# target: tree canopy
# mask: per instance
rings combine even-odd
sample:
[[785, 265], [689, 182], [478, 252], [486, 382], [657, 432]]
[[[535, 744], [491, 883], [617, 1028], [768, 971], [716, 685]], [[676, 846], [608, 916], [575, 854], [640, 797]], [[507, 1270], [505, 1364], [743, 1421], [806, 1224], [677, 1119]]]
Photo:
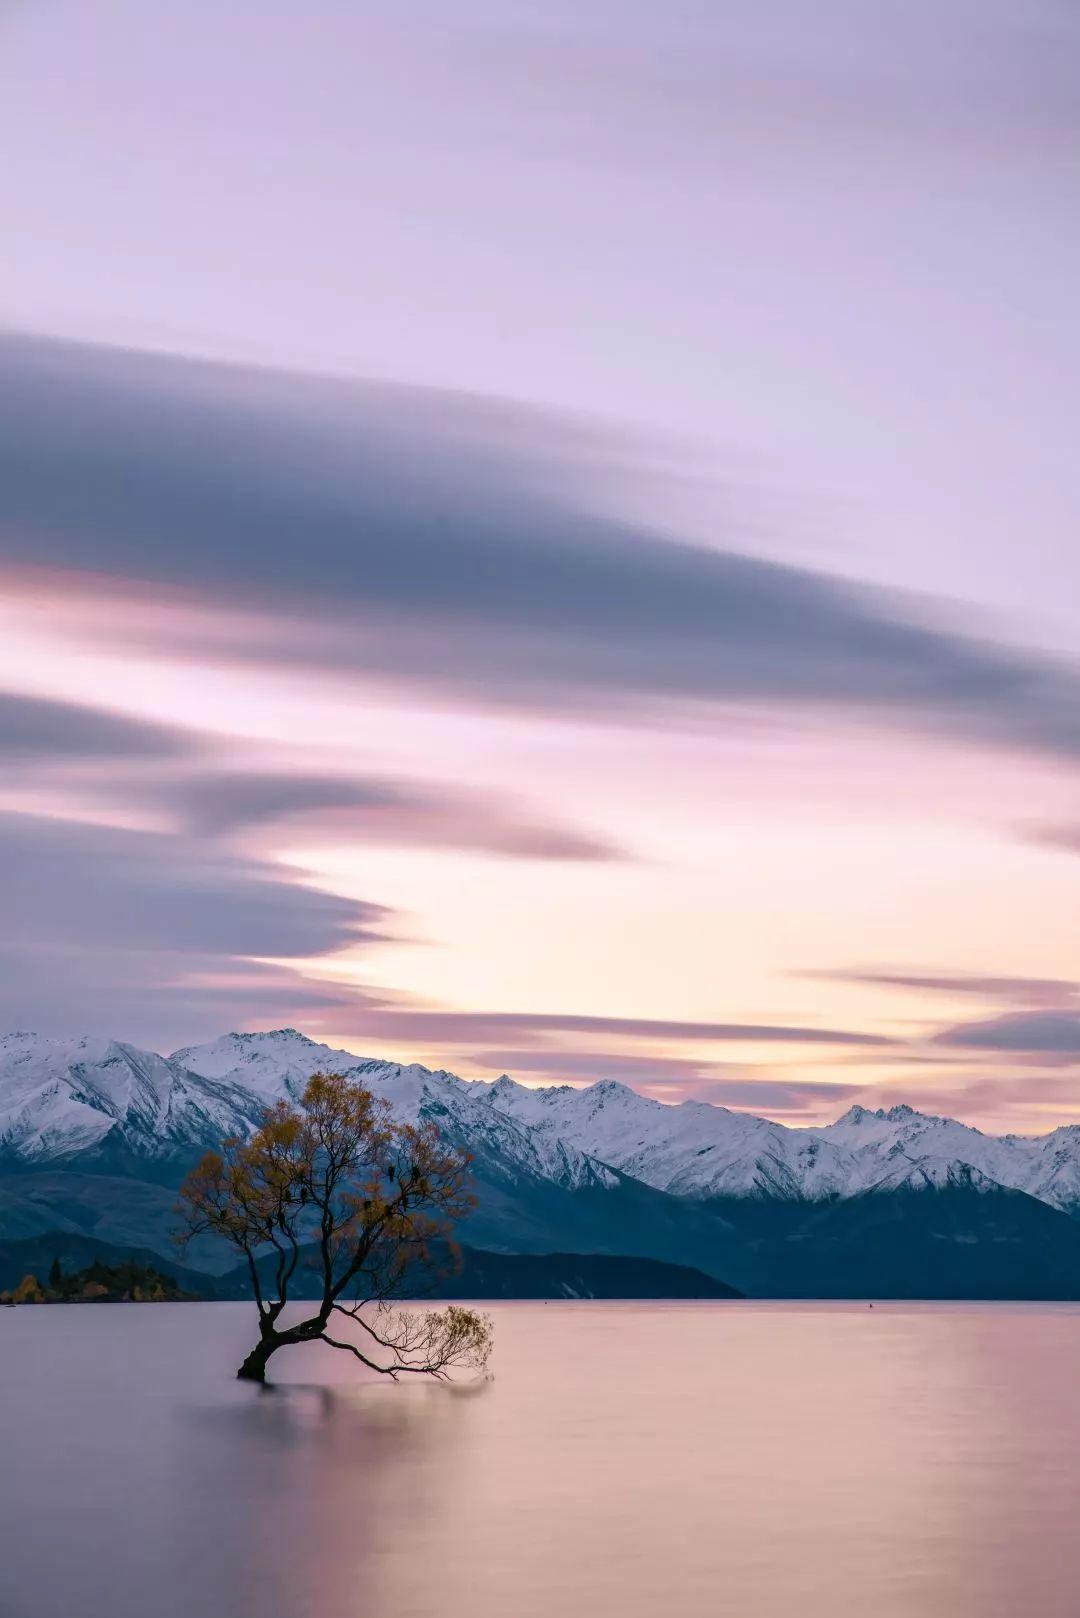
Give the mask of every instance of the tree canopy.
[[[393, 1306], [406, 1290], [415, 1291], [433, 1262], [432, 1244], [446, 1242], [456, 1221], [473, 1207], [466, 1154], [446, 1145], [433, 1123], [410, 1125], [394, 1120], [389, 1105], [363, 1086], [336, 1074], [316, 1074], [309, 1080], [298, 1105], [279, 1100], [250, 1138], [226, 1140], [220, 1152], [208, 1152], [186, 1179], [179, 1194], [185, 1241], [209, 1233], [227, 1240], [246, 1260], [259, 1316], [259, 1341], [236, 1374], [262, 1382], [270, 1356], [286, 1345], [320, 1340], [350, 1353], [372, 1370], [395, 1378], [407, 1373], [444, 1377], [453, 1367], [485, 1368], [491, 1345], [491, 1320], [469, 1308], [453, 1305], [444, 1310]], [[286, 1324], [281, 1320], [302, 1266], [311, 1266], [317, 1278], [315, 1309], [307, 1318]], [[331, 1333], [347, 1320], [359, 1327], [360, 1340]]]

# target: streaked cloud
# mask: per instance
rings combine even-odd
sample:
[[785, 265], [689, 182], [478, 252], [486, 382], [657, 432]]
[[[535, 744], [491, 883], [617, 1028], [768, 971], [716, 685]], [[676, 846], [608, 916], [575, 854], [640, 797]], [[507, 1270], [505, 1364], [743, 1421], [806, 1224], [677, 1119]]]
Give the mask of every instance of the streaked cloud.
[[573, 458], [553, 450], [561, 435], [543, 419], [487, 401], [405, 387], [347, 382], [10, 336], [1, 345], [6, 386], [0, 399], [0, 554], [12, 569], [47, 568], [108, 586], [178, 587], [210, 605], [241, 604], [248, 620], [217, 657], [374, 673], [485, 704], [500, 702], [564, 713], [586, 708], [637, 721], [675, 702], [780, 706], [789, 716], [819, 707], [982, 744], [1080, 758], [1080, 676], [1074, 666], [931, 625], [911, 601], [806, 570], [739, 554], [722, 533], [711, 548], [693, 546], [593, 514], [556, 490], [572, 482]]
[[[686, 1097], [744, 1111], [759, 1112], [795, 1123], [815, 1121], [822, 1118], [832, 1122], [862, 1093], [860, 1086], [792, 1079], [788, 1080], [765, 1077], [730, 1078], [715, 1077], [702, 1082]], [[656, 1092], [659, 1099], [666, 1099], [659, 1088]]]
[[750, 1072], [729, 1071], [705, 1062], [633, 1053], [518, 1048], [477, 1052], [469, 1058], [469, 1071], [506, 1072], [519, 1079], [525, 1076], [530, 1083], [588, 1085], [602, 1079], [616, 1080], [663, 1101], [698, 1100], [742, 1110], [797, 1114], [835, 1104], [838, 1111], [865, 1088], [859, 1084], [779, 1079]]
[[1026, 841], [1034, 845], [1070, 854], [1080, 854], [1080, 822], [1027, 826], [1021, 829], [1021, 834]]
[[549, 1083], [566, 1082], [577, 1085], [588, 1085], [600, 1079], [613, 1079], [636, 1087], [673, 1086], [682, 1094], [696, 1082], [709, 1076], [709, 1066], [699, 1061], [668, 1056], [650, 1056], [648, 1052], [621, 1052], [524, 1046], [512, 1048], [491, 1049], [470, 1053], [467, 1060], [470, 1071], [477, 1069], [487, 1073], [535, 1076]]
[[4, 871], [5, 938], [0, 986], [0, 1026], [33, 1026], [163, 1043], [162, 1028], [181, 1033], [194, 1026], [210, 1035], [230, 1020], [247, 1021], [267, 1013], [315, 1014], [351, 998], [338, 986], [304, 980], [298, 974], [260, 964], [258, 958], [317, 958], [379, 939], [389, 918], [383, 907], [320, 891], [282, 866], [218, 853], [190, 839], [17, 814], [0, 814], [0, 862]]
[[193, 837], [229, 837], [297, 823], [322, 837], [448, 849], [541, 860], [602, 861], [623, 857], [615, 845], [601, 838], [529, 817], [529, 812], [451, 787], [378, 778], [265, 770], [254, 765], [247, 771], [228, 769], [195, 771], [134, 785], [133, 791], [145, 803], [157, 804], [175, 814]]
[[864, 986], [875, 986], [906, 991], [1022, 1002], [1056, 1004], [1075, 998], [1080, 989], [1080, 985], [1070, 979], [957, 971], [907, 970], [881, 970], [868, 968], [830, 971], [817, 971], [803, 974], [820, 980]]
[[76, 930], [68, 943], [0, 945], [0, 1018], [5, 1029], [21, 1028], [61, 1035], [92, 1035], [123, 1040], [146, 1048], [167, 1051], [180, 1047], [192, 1031], [209, 1040], [226, 1030], [242, 1027], [274, 1027], [288, 1021], [315, 1030], [357, 998], [340, 985], [284, 967], [233, 957], [219, 952], [173, 951], [166, 946], [139, 950], [96, 944], [89, 948]]
[[9, 931], [30, 946], [70, 943], [77, 935], [89, 949], [97, 946], [221, 953], [226, 956], [299, 957], [318, 955], [381, 936], [382, 907], [329, 894], [290, 880], [283, 867], [219, 855], [204, 845], [181, 837], [124, 830], [28, 815], [0, 814], [0, 857], [5, 873], [5, 914]]
[[937, 1042], [945, 1046], [1010, 1053], [1042, 1054], [1080, 1057], [1080, 1010], [1062, 1008], [1019, 1011], [983, 1021], [958, 1024], [937, 1034]]
[[827, 1026], [662, 1019], [558, 1013], [461, 1011], [430, 1009], [376, 1009], [365, 1012], [361, 1025], [365, 1033], [392, 1039], [416, 1039], [454, 1044], [494, 1041], [509, 1038], [528, 1043], [548, 1036], [572, 1034], [611, 1039], [630, 1039], [675, 1042], [881, 1047], [894, 1043], [886, 1036]]
[[[242, 748], [247, 764], [236, 763], [237, 747], [227, 739], [180, 726], [156, 724], [98, 708], [9, 692], [0, 695], [0, 759], [13, 770], [5, 785], [43, 789], [61, 802], [75, 800], [108, 811], [164, 813], [177, 831], [194, 838], [232, 839], [296, 824], [317, 838], [475, 852], [514, 858], [595, 862], [629, 857], [610, 840], [544, 819], [522, 804], [447, 784], [295, 769], [266, 769], [257, 743]], [[108, 764], [108, 770], [85, 767]]]
[[155, 724], [97, 708], [8, 691], [0, 694], [0, 758], [7, 764], [38, 764], [64, 760], [155, 758], [174, 758], [195, 751], [194, 737], [180, 728]]

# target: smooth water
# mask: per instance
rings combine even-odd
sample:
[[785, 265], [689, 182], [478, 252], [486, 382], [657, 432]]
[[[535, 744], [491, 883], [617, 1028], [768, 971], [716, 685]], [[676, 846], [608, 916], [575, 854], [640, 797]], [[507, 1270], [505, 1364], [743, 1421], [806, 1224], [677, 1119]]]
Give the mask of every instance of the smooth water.
[[11, 1618], [489, 1618], [729, 1614], [734, 1618], [1074, 1618], [1080, 1607], [1080, 1308], [1066, 1305], [497, 1304], [494, 1380], [462, 1388], [367, 1380], [355, 1361], [322, 1346], [285, 1351], [272, 1366], [282, 1385], [262, 1392], [231, 1379], [252, 1330], [250, 1305], [49, 1306], [1, 1312], [0, 1614]]

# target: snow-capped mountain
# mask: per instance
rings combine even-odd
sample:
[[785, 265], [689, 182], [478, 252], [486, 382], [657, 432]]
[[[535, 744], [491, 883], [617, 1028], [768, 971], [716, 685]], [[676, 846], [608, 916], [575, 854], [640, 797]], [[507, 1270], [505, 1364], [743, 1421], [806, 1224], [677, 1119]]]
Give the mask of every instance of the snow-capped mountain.
[[541, 1132], [548, 1132], [649, 1185], [675, 1195], [700, 1199], [755, 1196], [810, 1200], [851, 1197], [865, 1191], [984, 1182], [1024, 1192], [1066, 1212], [1080, 1212], [1080, 1126], [1064, 1126], [1043, 1137], [990, 1136], [954, 1120], [923, 1114], [906, 1105], [874, 1110], [854, 1106], [832, 1125], [794, 1128], [694, 1100], [674, 1106], [651, 1100], [611, 1080], [580, 1090], [565, 1086], [531, 1090], [505, 1077], [488, 1086], [489, 1103]]
[[[239, 1084], [266, 1104], [285, 1098], [296, 1099], [313, 1072], [326, 1071], [365, 1075], [365, 1081], [393, 1070], [404, 1071], [392, 1063], [363, 1059], [353, 1053], [323, 1045], [290, 1028], [259, 1034], [229, 1033], [210, 1043], [182, 1048], [172, 1054], [170, 1061], [205, 1078]], [[417, 1067], [416, 1074], [428, 1071]]]
[[296, 1098], [313, 1072], [345, 1072], [387, 1099], [402, 1120], [435, 1119], [448, 1137], [468, 1148], [490, 1174], [526, 1174], [568, 1189], [614, 1183], [614, 1173], [565, 1142], [529, 1128], [486, 1104], [485, 1088], [421, 1066], [362, 1059], [352, 1053], [328, 1048], [289, 1028], [259, 1035], [230, 1034], [210, 1044], [180, 1050], [168, 1058], [116, 1042], [87, 1039], [58, 1040], [20, 1033], [0, 1039], [0, 1154], [39, 1166], [121, 1151], [136, 1158], [161, 1159], [218, 1144], [226, 1135], [249, 1133], [267, 1105], [281, 1098]]
[[582, 1091], [566, 1086], [530, 1090], [505, 1076], [487, 1088], [489, 1105], [523, 1122], [539, 1134], [556, 1137], [654, 1187], [682, 1197], [704, 1198], [756, 1196], [815, 1198], [844, 1193], [848, 1167], [845, 1155], [806, 1130], [793, 1130], [765, 1119], [692, 1100], [675, 1106], [652, 1100], [614, 1081], [602, 1081]]
[[248, 1089], [196, 1075], [173, 1061], [123, 1043], [99, 1039], [51, 1039], [25, 1032], [0, 1037], [0, 1153], [39, 1163], [66, 1159], [107, 1147], [123, 1148], [139, 1157], [159, 1158], [183, 1149], [219, 1143], [223, 1134], [250, 1129], [259, 1116], [260, 1104]]
[[849, 1198], [866, 1191], [936, 1186], [999, 1187], [1020, 1190], [1065, 1212], [1080, 1214], [1080, 1126], [1066, 1126], [1042, 1137], [990, 1136], [950, 1119], [927, 1116], [905, 1106], [872, 1111], [856, 1106], [828, 1127], [797, 1128], [700, 1102], [662, 1104], [610, 1080], [579, 1091], [568, 1086], [532, 1089], [504, 1077], [493, 1083], [464, 1081], [450, 1072], [359, 1057], [287, 1029], [263, 1034], [234, 1034], [163, 1057], [125, 1044], [98, 1040], [53, 1040], [21, 1033], [0, 1039], [0, 1156], [35, 1165], [81, 1161], [117, 1150], [146, 1160], [178, 1157], [255, 1126], [262, 1108], [281, 1097], [295, 1098], [313, 1071], [343, 1071], [384, 1096], [400, 1119], [433, 1118], [452, 1140], [471, 1150], [489, 1185], [523, 1177], [566, 1190], [611, 1190], [629, 1179], [684, 1202], [751, 1197], [810, 1202]]
[[952, 1119], [924, 1114], [903, 1103], [887, 1110], [852, 1107], [840, 1120], [817, 1131], [819, 1137], [848, 1150], [869, 1187], [889, 1183], [879, 1169], [887, 1165], [894, 1183], [904, 1179], [917, 1185], [919, 1172], [928, 1177], [928, 1183], [941, 1183], [945, 1168], [956, 1165], [968, 1167], [993, 1183], [1024, 1192], [1064, 1211], [1080, 1212], [1080, 1126], [1066, 1124], [1043, 1136], [992, 1136]]
[[390, 1103], [394, 1116], [404, 1121], [435, 1120], [448, 1137], [466, 1147], [488, 1167], [526, 1173], [569, 1188], [613, 1182], [612, 1172], [566, 1142], [525, 1127], [509, 1115], [487, 1105], [487, 1087], [466, 1081], [447, 1071], [364, 1058], [317, 1043], [291, 1028], [264, 1034], [229, 1034], [209, 1044], [178, 1050], [170, 1060], [203, 1079], [250, 1092], [264, 1105], [284, 1097], [296, 1099], [313, 1072], [337, 1072], [359, 1081]]

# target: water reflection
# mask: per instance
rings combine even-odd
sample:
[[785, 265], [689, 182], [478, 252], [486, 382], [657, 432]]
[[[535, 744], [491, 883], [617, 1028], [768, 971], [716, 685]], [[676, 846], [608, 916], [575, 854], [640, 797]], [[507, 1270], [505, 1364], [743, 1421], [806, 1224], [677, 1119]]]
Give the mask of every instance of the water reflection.
[[1072, 1523], [1080, 1482], [1076, 1377], [1080, 1311], [1070, 1306], [882, 1306], [525, 1304], [498, 1306], [495, 1381], [468, 1385], [385, 1384], [327, 1348], [281, 1356], [281, 1383], [261, 1391], [231, 1379], [252, 1322], [241, 1305], [9, 1311], [1, 1323], [4, 1387], [0, 1544], [3, 1618], [187, 1618], [194, 1613], [233, 1618], [428, 1618], [538, 1618], [557, 1612], [649, 1618], [683, 1607], [740, 1618], [866, 1618], [1013, 1618], [1017, 1612], [1073, 1618], [1080, 1560]]

